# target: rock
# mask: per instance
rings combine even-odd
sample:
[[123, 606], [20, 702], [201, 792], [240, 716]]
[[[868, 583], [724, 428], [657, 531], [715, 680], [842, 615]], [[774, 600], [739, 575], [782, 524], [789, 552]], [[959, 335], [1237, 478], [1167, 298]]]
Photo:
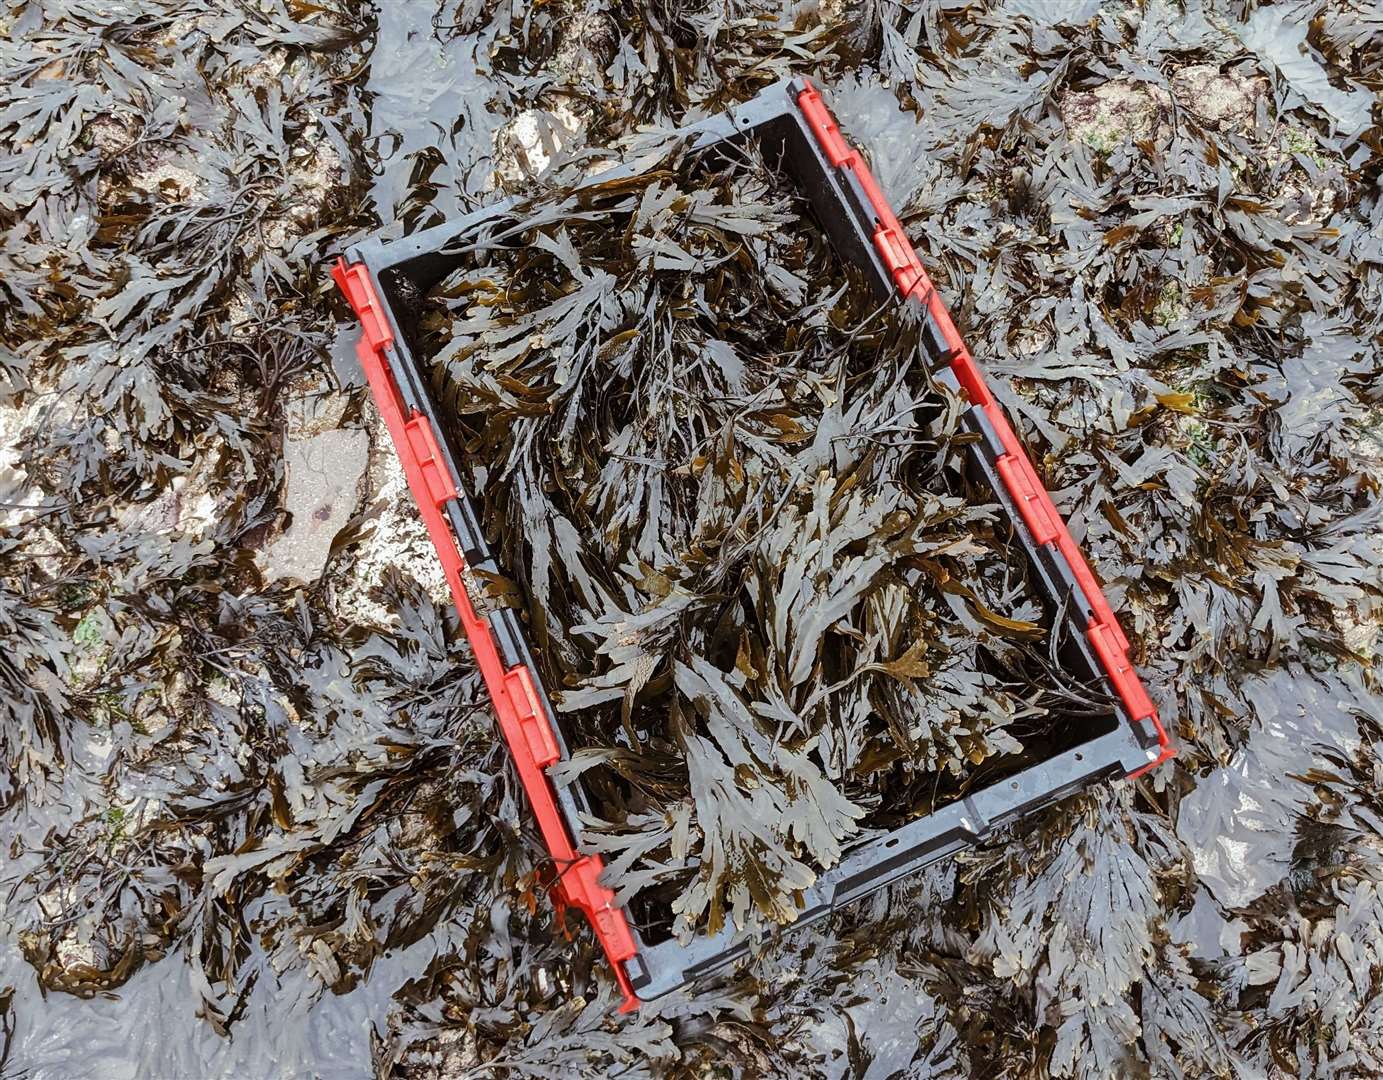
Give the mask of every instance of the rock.
[[307, 439], [287, 440], [284, 450], [287, 478], [283, 505], [292, 515], [291, 525], [264, 553], [263, 570], [269, 581], [291, 578], [306, 583], [315, 582], [324, 569], [333, 540], [353, 514], [357, 501], [357, 488], [368, 462], [369, 440], [365, 431], [338, 429], [319, 433]]
[[1256, 98], [1264, 92], [1265, 80], [1248, 78], [1235, 71], [1221, 73], [1216, 65], [1204, 64], [1184, 67], [1172, 76], [1173, 94], [1179, 105], [1207, 123], [1226, 128], [1246, 126], [1253, 119]]
[[499, 129], [495, 135], [495, 177], [507, 185], [516, 185], [539, 175], [548, 167], [555, 153], [572, 146], [584, 136], [586, 121], [563, 101], [551, 111], [528, 109], [519, 113], [512, 122]]
[[1100, 7], [1099, 0], [1007, 0], [1002, 11], [1004, 16], [1029, 18], [1035, 25], [1045, 27], [1084, 24], [1097, 15]]
[[30, 478], [21, 461], [35, 422], [36, 408], [32, 405], [22, 409], [5, 404], [0, 406], [0, 529], [16, 528], [30, 516], [30, 508], [41, 505], [45, 493]]
[[126, 504], [116, 511], [117, 522], [129, 533], [181, 533], [199, 539], [218, 518], [218, 500], [211, 490], [212, 474], [207, 465], [217, 460], [217, 454], [208, 453], [199, 457], [197, 471], [191, 476], [175, 476], [163, 491], [151, 501]]
[[[292, 224], [292, 235], [296, 237], [316, 227], [323, 208], [338, 189], [344, 174], [340, 157], [332, 145], [321, 137], [319, 128], [314, 124], [307, 132], [316, 139], [293, 149], [289, 169], [294, 197], [288, 208], [288, 216]], [[304, 154], [298, 151], [309, 148]]]
[[[1333, 620], [1347, 646], [1373, 663], [1383, 651], [1383, 605], [1361, 604], [1337, 607], [1332, 613]], [[1366, 476], [1374, 484], [1383, 486], [1383, 408], [1376, 408], [1364, 423], [1348, 428], [1344, 435], [1356, 458], [1362, 476]], [[1383, 534], [1375, 530], [1371, 540], [1377, 562], [1383, 563]]]
[[74, 687], [81, 688], [96, 681], [104, 667], [113, 645], [119, 639], [119, 633], [105, 607], [96, 606], [85, 613], [73, 630], [72, 645], [69, 655], [69, 682]]
[[1261, 146], [1260, 161], [1278, 173], [1279, 177], [1268, 204], [1284, 223], [1291, 225], [1324, 225], [1342, 204], [1350, 197], [1351, 187], [1346, 177], [1343, 160], [1338, 153], [1321, 145], [1314, 130], [1296, 121], [1284, 120], [1274, 128], [1275, 137]]
[[604, 72], [613, 58], [615, 46], [620, 41], [620, 35], [612, 19], [598, 4], [589, 3], [565, 20], [561, 39], [551, 65], [569, 84], [579, 86], [583, 83], [600, 85]]
[[[285, 387], [281, 394], [285, 431], [290, 440], [303, 440], [323, 432], [340, 428], [351, 405], [351, 395], [339, 391], [323, 373], [314, 372]], [[352, 346], [359, 330], [352, 325], [349, 334]]]
[[1275, 198], [1271, 203], [1279, 218], [1287, 225], [1324, 225], [1335, 211], [1338, 200], [1337, 193], [1330, 188], [1329, 178], [1324, 176], [1309, 177], [1302, 170], [1293, 169], [1282, 183]]
[[1156, 134], [1165, 111], [1170, 105], [1171, 97], [1159, 87], [1130, 81], [1110, 81], [1089, 92], [1075, 92], [1066, 95], [1060, 106], [1061, 116], [1072, 138], [1087, 143], [1098, 153], [1109, 153], [1127, 138], [1138, 140], [1150, 138]]
[[1380, 640], [1383, 635], [1383, 612], [1368, 610], [1361, 607], [1341, 607], [1332, 611], [1332, 617], [1345, 645], [1367, 661], [1371, 662], [1378, 656]]
[[1360, 458], [1369, 474], [1378, 485], [1383, 486], [1383, 406], [1373, 409], [1365, 422], [1346, 436], [1355, 452]]
[[95, 116], [85, 126], [83, 134], [93, 148], [99, 152], [103, 161], [112, 161], [136, 143], [139, 133], [137, 118], [112, 113]]
[[181, 202], [202, 201], [206, 196], [208, 185], [206, 178], [182, 163], [184, 159], [161, 147], [147, 165], [129, 178], [130, 186], [151, 195], [157, 195], [168, 201]]
[[403, 470], [382, 419], [377, 418], [373, 431], [377, 451], [371, 464], [369, 482], [373, 508], [377, 511], [370, 532], [352, 548], [354, 558], [338, 580], [335, 592], [336, 614], [346, 622], [358, 625], [388, 626], [394, 622], [394, 613], [372, 597], [372, 592], [381, 584], [386, 569], [392, 567], [419, 582], [436, 603], [447, 608], [452, 602], [449, 588], [438, 557], [409, 489]]

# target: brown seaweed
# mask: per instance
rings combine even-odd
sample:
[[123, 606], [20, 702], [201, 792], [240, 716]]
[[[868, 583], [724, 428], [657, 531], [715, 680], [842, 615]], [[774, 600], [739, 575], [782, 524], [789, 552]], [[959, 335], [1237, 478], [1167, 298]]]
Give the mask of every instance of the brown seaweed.
[[[787, 6], [407, 1], [367, 9], [331, 1], [15, 2], [0, 13], [0, 847], [0, 1071], [7, 1075], [654, 1076], [1373, 1076], [1382, 1070], [1378, 744], [1380, 396], [1383, 25], [1369, 3], [1102, 5], [1078, 0]], [[1182, 745], [1160, 773], [1075, 798], [814, 928], [777, 936], [737, 970], [621, 1018], [590, 938], [564, 939], [550, 912], [543, 853], [454, 622], [419, 556], [366, 578], [367, 551], [403, 520], [388, 499], [361, 508], [316, 582], [267, 583], [259, 554], [286, 521], [282, 443], [302, 420], [368, 428], [372, 409], [349, 368], [350, 326], [323, 269], [335, 252], [387, 221], [414, 230], [510, 190], [547, 204], [572, 175], [791, 72], [815, 76], [855, 134], [1121, 616], [1152, 694]], [[532, 628], [563, 690], [613, 670], [602, 622], [564, 648], [576, 590], [611, 588], [597, 559], [569, 593], [552, 587]], [[703, 474], [730, 485], [758, 452], [797, 457], [817, 434], [781, 408], [760, 447], [710, 439]], [[964, 651], [983, 633], [1012, 670], [1033, 673], [1040, 645], [986, 631], [968, 598], [951, 594], [936, 630]], [[875, 687], [937, 684], [936, 658], [879, 643]], [[683, 757], [644, 738], [637, 693], [629, 711], [643, 785], [682, 784]], [[678, 580], [648, 557], [616, 581], [665, 608]], [[483, 486], [494, 513], [554, 501], [534, 482]], [[632, 806], [616, 845], [661, 841], [663, 815]], [[677, 677], [709, 701], [721, 690], [691, 659], [648, 678]], [[981, 578], [979, 602], [1007, 617], [1005, 583]], [[636, 750], [611, 736], [593, 778]], [[737, 671], [739, 636], [728, 633], [715, 672]], [[508, 565], [536, 593], [532, 551]]]

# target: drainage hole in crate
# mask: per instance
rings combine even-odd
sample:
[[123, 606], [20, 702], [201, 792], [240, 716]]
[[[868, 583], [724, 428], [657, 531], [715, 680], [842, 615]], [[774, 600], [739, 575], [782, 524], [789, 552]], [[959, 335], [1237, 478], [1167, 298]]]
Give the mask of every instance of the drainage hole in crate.
[[1083, 761], [1083, 753], [1075, 753], [1075, 761]]
[[895, 837], [890, 839], [886, 842], [885, 847], [889, 848], [896, 847], [899, 842], [899, 838]]

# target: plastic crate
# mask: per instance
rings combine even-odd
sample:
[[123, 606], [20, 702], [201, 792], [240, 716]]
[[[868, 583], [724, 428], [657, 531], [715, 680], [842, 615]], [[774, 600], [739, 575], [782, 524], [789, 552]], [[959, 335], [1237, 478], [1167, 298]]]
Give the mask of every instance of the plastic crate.
[[[1100, 780], [1136, 775], [1170, 758], [1175, 751], [1128, 659], [1128, 642], [1088, 566], [972, 358], [861, 154], [845, 140], [817, 90], [804, 79], [776, 83], [740, 107], [682, 130], [693, 150], [753, 138], [805, 194], [836, 252], [870, 273], [884, 295], [894, 290], [923, 306], [925, 345], [943, 380], [970, 403], [961, 422], [978, 437], [966, 447], [969, 468], [992, 488], [1054, 617], [1069, 621], [1065, 663], [1082, 679], [1105, 682], [1117, 704], [1113, 724], [1106, 720], [1086, 741], [852, 849], [804, 895], [799, 927], [987, 836], [992, 831]], [[602, 880], [602, 860], [582, 853], [580, 812], [590, 810], [580, 783], [558, 787], [546, 771], [569, 752], [514, 610], [479, 614], [466, 584], [471, 570], [497, 572], [429, 385], [424, 358], [415, 355], [397, 316], [405, 297], [425, 294], [466, 260], [464, 238], [500, 227], [517, 200], [508, 200], [401, 239], [370, 238], [350, 248], [332, 273], [363, 326], [357, 353], [428, 529], [554, 868], [554, 902], [579, 909], [588, 918], [623, 990], [625, 1011], [741, 957], [751, 943], [731, 928], [690, 941], [645, 942]], [[600, 174], [600, 182], [635, 174], [632, 166]]]

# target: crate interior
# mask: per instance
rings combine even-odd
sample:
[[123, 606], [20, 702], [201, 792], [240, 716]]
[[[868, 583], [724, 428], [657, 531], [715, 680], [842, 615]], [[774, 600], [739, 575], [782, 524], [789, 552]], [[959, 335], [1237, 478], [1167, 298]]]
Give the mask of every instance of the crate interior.
[[[978, 644], [969, 660], [974, 677], [1012, 696], [1025, 709], [1006, 730], [1023, 746], [1017, 753], [990, 753], [963, 769], [919, 769], [903, 741], [872, 730], [840, 787], [867, 808], [852, 842], [867, 840], [1114, 729], [1118, 718], [1104, 685], [1093, 677], [1087, 653], [1077, 645], [1073, 621], [1044, 594], [1019, 540], [1001, 513], [978, 527], [976, 537], [992, 556], [967, 586], [981, 606], [1015, 622], [1041, 621], [1045, 634], [999, 633]], [[638, 749], [639, 769], [622, 769], [619, 756], [584, 771], [579, 779], [589, 804], [600, 816], [616, 819], [658, 806], [659, 792], [683, 789], [687, 767], [669, 730], [667, 691], [635, 703], [626, 717], [617, 703], [557, 714], [570, 748]], [[839, 282], [853, 297], [868, 292], [856, 267], [865, 246], [829, 187], [818, 179], [802, 184], [792, 180], [815, 167], [789, 129], [743, 144], [720, 147], [702, 158], [709, 170], [722, 169], [743, 153], [767, 168], [784, 192], [790, 192], [806, 249], [805, 264]], [[995, 496], [969, 462], [972, 446], [947, 428], [939, 392], [933, 410], [915, 412], [913, 429], [896, 434], [914, 444], [905, 482], [976, 504], [994, 503]], [[452, 444], [462, 449], [462, 472], [477, 493], [480, 516], [492, 541], [506, 531], [496, 525], [514, 512], [507, 485], [489, 483], [492, 464], [484, 460], [494, 434], [473, 415], [447, 409], [452, 394], [444, 374], [433, 371], [433, 385]], [[427, 293], [400, 276], [385, 282], [413, 351], [424, 365], [437, 352], [448, 321], [437, 314], [458, 299], [449, 277]], [[631, 916], [648, 944], [665, 940], [673, 933], [670, 906], [696, 868], [690, 860], [684, 872], [671, 871], [630, 899]], [[544, 685], [559, 692], [571, 686], [571, 666], [553, 663], [554, 636], [519, 603]], [[527, 597], [533, 548], [496, 543], [494, 552], [520, 594]], [[735, 669], [741, 636], [728, 635], [704, 651], [706, 659], [725, 672]], [[752, 628], [756, 616], [746, 596], [729, 595], [722, 619]], [[934, 611], [938, 617], [971, 618], [982, 632], [988, 625], [963, 603]], [[839, 683], [851, 677], [848, 658], [827, 678]], [[876, 301], [859, 299], [851, 311], [857, 319]], [[864, 335], [858, 363], [868, 365], [870, 339]], [[820, 661], [828, 670], [834, 659], [827, 649]], [[423, 277], [438, 277], [435, 263]], [[677, 723], [688, 724], [685, 708]]]

